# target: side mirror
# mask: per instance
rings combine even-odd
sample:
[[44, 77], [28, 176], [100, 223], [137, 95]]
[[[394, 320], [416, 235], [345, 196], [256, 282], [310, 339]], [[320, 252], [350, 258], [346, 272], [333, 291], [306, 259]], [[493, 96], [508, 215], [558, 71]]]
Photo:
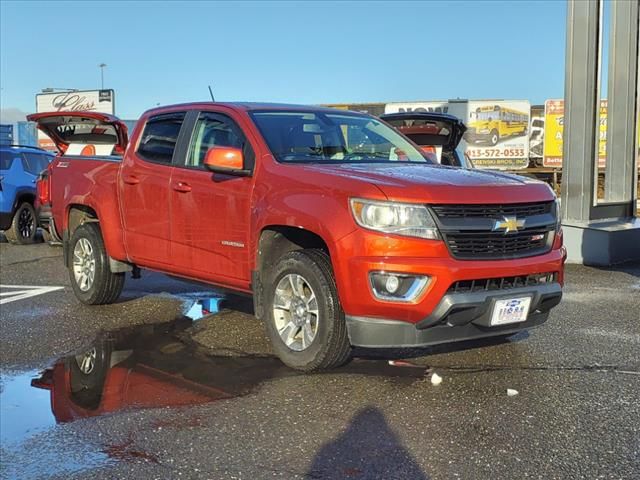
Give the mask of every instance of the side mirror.
[[250, 176], [252, 171], [244, 169], [244, 162], [243, 153], [241, 149], [230, 147], [212, 147], [207, 152], [204, 161], [205, 166], [211, 171], [230, 175], [243, 176]]

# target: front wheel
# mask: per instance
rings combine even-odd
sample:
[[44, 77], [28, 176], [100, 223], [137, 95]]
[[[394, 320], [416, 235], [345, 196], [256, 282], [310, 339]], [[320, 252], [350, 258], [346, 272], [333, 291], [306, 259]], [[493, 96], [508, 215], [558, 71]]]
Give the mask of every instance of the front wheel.
[[302, 250], [288, 253], [281, 257], [268, 279], [265, 289], [265, 315], [266, 327], [275, 352], [288, 367], [303, 371], [310, 371], [334, 368], [344, 364], [350, 359], [351, 349], [347, 333], [344, 313], [339, 302], [331, 265], [328, 255], [320, 250]]
[[76, 229], [68, 246], [69, 250], [70, 264], [68, 268], [72, 287], [77, 298], [83, 303], [91, 305], [108, 304], [115, 302], [123, 289], [125, 278], [125, 273], [112, 273], [109, 264], [109, 260], [99, 228], [97, 223], [85, 223]]
[[29, 244], [34, 243], [37, 228], [36, 213], [34, 208], [29, 202], [23, 202], [18, 208], [14, 214], [10, 229], [5, 232], [5, 236], [10, 243], [17, 244]]
[[490, 135], [490, 142], [491, 146], [495, 146], [498, 142], [500, 138], [498, 131], [494, 130], [493, 130]]

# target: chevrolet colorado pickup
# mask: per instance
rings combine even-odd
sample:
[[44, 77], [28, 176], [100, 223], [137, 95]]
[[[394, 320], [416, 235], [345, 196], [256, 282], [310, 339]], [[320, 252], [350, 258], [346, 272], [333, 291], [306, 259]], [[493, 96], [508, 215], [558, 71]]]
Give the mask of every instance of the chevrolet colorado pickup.
[[28, 117], [57, 144], [60, 153], [49, 166], [46, 204], [51, 208], [51, 227], [63, 241], [64, 257], [75, 294], [83, 304], [113, 303], [122, 291], [125, 272], [146, 268], [253, 295], [255, 315], [264, 321], [275, 352], [290, 367], [307, 371], [336, 367], [350, 360], [352, 346], [379, 348], [419, 346], [509, 334], [542, 324], [561, 299], [565, 253], [556, 198], [545, 183], [507, 174], [469, 170], [434, 164], [413, 142], [386, 123], [370, 115], [318, 107], [247, 103], [194, 103], [157, 108], [144, 113], [134, 128], [129, 141], [126, 126], [113, 116], [92, 112], [38, 113]]

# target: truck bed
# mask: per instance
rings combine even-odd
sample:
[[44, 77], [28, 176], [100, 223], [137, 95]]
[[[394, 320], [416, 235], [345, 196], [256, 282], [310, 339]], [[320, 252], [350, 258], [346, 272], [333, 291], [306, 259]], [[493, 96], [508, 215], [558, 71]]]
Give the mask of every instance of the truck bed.
[[63, 156], [56, 157], [50, 168], [50, 185], [51, 207], [57, 234], [62, 238], [69, 224], [71, 210], [76, 204], [84, 210], [91, 209], [102, 219], [120, 228], [111, 228], [103, 232], [105, 244], [110, 251], [110, 247], [114, 247], [114, 252], [119, 252], [124, 255], [122, 243], [122, 226], [119, 212], [117, 179], [122, 157], [116, 156]]

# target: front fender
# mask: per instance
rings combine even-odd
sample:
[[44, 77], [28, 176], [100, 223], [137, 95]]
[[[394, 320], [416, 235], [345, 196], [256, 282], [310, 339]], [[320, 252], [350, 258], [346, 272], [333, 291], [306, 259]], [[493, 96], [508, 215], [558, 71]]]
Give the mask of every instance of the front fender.
[[[355, 230], [357, 226], [351, 215], [348, 204], [348, 199], [344, 198], [339, 199], [326, 196], [319, 196], [313, 193], [297, 192], [279, 196], [270, 200], [268, 207], [263, 209], [258, 207], [252, 217], [256, 221], [251, 230], [257, 234], [252, 238], [252, 251], [256, 253], [261, 232], [266, 228], [272, 226], [284, 226], [302, 229], [313, 233], [322, 238], [327, 246], [332, 257], [335, 250], [335, 244], [342, 238]], [[255, 256], [252, 262], [252, 268], [255, 268]]]

